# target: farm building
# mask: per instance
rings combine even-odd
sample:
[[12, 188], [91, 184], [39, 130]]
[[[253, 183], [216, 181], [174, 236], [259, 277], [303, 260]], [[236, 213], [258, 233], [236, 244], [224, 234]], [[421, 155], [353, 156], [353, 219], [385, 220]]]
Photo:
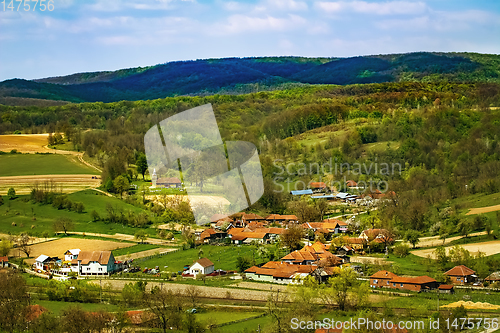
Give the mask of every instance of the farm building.
[[81, 251], [78, 256], [78, 259], [74, 259], [78, 264], [78, 274], [83, 276], [88, 275], [108, 275], [116, 270], [115, 259], [111, 251]]
[[465, 284], [472, 283], [476, 281], [477, 277], [475, 274], [475, 271], [463, 265], [459, 265], [454, 267], [448, 271], [444, 273], [450, 277], [453, 284]]
[[206, 275], [211, 273], [214, 272], [214, 264], [207, 258], [201, 258], [192, 264], [189, 269], [189, 274], [194, 276], [196, 279], [196, 275], [201, 274], [202, 274]]
[[298, 223], [298, 219], [297, 216], [293, 215], [286, 215], [272, 214], [266, 217], [266, 221], [269, 223], [276, 223], [283, 224], [294, 223]]
[[170, 177], [168, 178], [158, 178], [156, 182], [156, 185], [159, 187], [172, 188], [181, 188], [182, 184], [178, 177]]
[[314, 265], [296, 265], [283, 262], [271, 261], [260, 267], [254, 266], [244, 271], [247, 278], [258, 281], [272, 282], [282, 284], [289, 284], [304, 278], [309, 275], [316, 277], [321, 281], [326, 280], [329, 276], [333, 275], [333, 267], [324, 267], [324, 268]]
[[64, 253], [65, 257], [65, 261], [70, 261], [74, 259], [77, 259], [80, 252], [80, 249], [70, 249], [72, 250], [68, 250]]
[[454, 292], [454, 286], [452, 285], [445, 285], [443, 284], [439, 286], [438, 291], [441, 293], [446, 293], [453, 294]]
[[382, 288], [382, 287], [394, 289], [401, 289], [405, 290], [418, 291], [434, 289], [438, 288], [439, 284], [436, 280], [431, 278], [427, 276], [411, 277], [402, 277], [388, 271], [383, 270], [377, 272], [370, 277], [370, 287], [375, 288]]
[[486, 281], [490, 283], [500, 282], [500, 272], [495, 272], [489, 275], [489, 276], [485, 278], [485, 282]]
[[49, 271], [53, 269], [63, 261], [57, 257], [50, 257], [46, 255], [41, 255], [35, 259], [35, 268], [44, 271]]
[[0, 257], [0, 267], [4, 268], [9, 267], [9, 261], [7, 256], [2, 256], [4, 257]]

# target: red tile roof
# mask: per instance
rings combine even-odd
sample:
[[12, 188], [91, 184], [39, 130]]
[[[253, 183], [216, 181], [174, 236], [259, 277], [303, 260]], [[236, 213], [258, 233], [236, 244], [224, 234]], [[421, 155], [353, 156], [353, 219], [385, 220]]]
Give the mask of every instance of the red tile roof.
[[397, 275], [391, 272], [384, 270], [382, 270], [375, 273], [371, 276], [370, 275], [370, 279], [393, 279], [391, 278], [397, 277]]
[[4, 257], [0, 257], [0, 262], [3, 262], [1, 261], [5, 262], [9, 262], [8, 257], [9, 256], [2, 256]]
[[441, 290], [449, 290], [453, 289], [454, 286], [452, 285], [440, 285], [438, 289]]
[[311, 188], [326, 188], [326, 184], [323, 182], [311, 182], [310, 185]]
[[181, 184], [181, 181], [176, 177], [170, 177], [168, 178], [161, 178], [157, 179], [157, 184]]
[[444, 274], [452, 276], [468, 276], [476, 273], [475, 272], [475, 271], [463, 265], [458, 265], [460, 266], [456, 266], [448, 271], [444, 273]]
[[415, 284], [422, 284], [438, 282], [436, 280], [427, 276], [411, 277], [402, 277], [396, 276], [390, 281], [393, 283]]

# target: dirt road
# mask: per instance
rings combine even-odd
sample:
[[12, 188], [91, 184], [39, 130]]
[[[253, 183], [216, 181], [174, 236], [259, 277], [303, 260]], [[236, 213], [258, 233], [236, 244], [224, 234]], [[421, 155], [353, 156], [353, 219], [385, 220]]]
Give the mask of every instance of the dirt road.
[[161, 254], [169, 252], [175, 251], [175, 249], [169, 248], [170, 249], [162, 248], [155, 248], [157, 249], [153, 249], [139, 252], [133, 253], [127, 255], [123, 255], [115, 257], [116, 260], [120, 261], [124, 261], [130, 259], [136, 259], [150, 256], [158, 254]]
[[[443, 245], [443, 240], [439, 239], [439, 236], [433, 236], [429, 237], [424, 237], [420, 238], [420, 242], [416, 245], [421, 248], [426, 247], [433, 247], [445, 245], [455, 240], [457, 240], [463, 238], [463, 236], [457, 236], [448, 238], [447, 237]], [[470, 236], [475, 236], [484, 235], [487, 233], [484, 231], [482, 232], [478, 232], [470, 234]]]
[[[75, 232], [67, 232], [67, 234], [71, 234], [82, 235], [84, 234], [88, 236], [94, 236], [99, 237], [110, 238], [118, 240], [122, 240], [134, 242], [138, 242], [137, 241], [133, 235], [130, 235], [118, 233], [112, 235], [108, 234], [95, 233]], [[144, 241], [149, 244], [160, 245], [175, 245], [175, 242], [168, 241], [164, 241], [160, 239], [154, 238], [148, 238]]]
[[471, 208], [470, 211], [465, 215], [472, 215], [486, 213], [500, 210], [500, 205], [493, 205], [495, 206], [491, 206], [476, 208]]

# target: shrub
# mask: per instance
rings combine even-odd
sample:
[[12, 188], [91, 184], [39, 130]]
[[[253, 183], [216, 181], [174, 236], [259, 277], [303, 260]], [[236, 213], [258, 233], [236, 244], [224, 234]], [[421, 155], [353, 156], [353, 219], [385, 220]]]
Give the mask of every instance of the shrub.
[[393, 251], [394, 255], [395, 255], [400, 258], [402, 258], [408, 256], [410, 252], [410, 247], [406, 244], [401, 243], [394, 246]]

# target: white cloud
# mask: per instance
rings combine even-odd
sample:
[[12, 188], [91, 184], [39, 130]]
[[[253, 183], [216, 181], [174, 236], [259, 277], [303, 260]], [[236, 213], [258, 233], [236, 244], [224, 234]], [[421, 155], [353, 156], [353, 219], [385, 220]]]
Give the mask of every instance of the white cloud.
[[440, 12], [442, 11], [431, 12], [427, 15], [415, 17], [410, 19], [397, 19], [383, 20], [376, 23], [377, 27], [384, 30], [417, 31], [438, 31], [442, 32], [447, 31], [459, 31], [468, 30], [472, 28], [476, 28], [481, 25], [500, 26], [500, 16], [488, 12], [475, 10], [468, 10], [470, 11], [452, 12]]
[[300, 16], [291, 14], [285, 18], [281, 18], [268, 15], [263, 17], [240, 15], [239, 14], [230, 16], [225, 24], [215, 24], [212, 30], [212, 34], [234, 34], [251, 31], [285, 31], [297, 29], [305, 25], [307, 21]]
[[361, 1], [339, 1], [337, 2], [316, 2], [315, 7], [328, 13], [353, 12], [357, 13], [381, 15], [390, 15], [413, 14], [421, 14], [427, 10], [427, 5], [423, 2], [397, 1], [381, 2], [381, 3]]
[[275, 9], [287, 11], [305, 11], [308, 9], [308, 5], [304, 2], [300, 1], [288, 0], [267, 0], [263, 6], [267, 9]]

